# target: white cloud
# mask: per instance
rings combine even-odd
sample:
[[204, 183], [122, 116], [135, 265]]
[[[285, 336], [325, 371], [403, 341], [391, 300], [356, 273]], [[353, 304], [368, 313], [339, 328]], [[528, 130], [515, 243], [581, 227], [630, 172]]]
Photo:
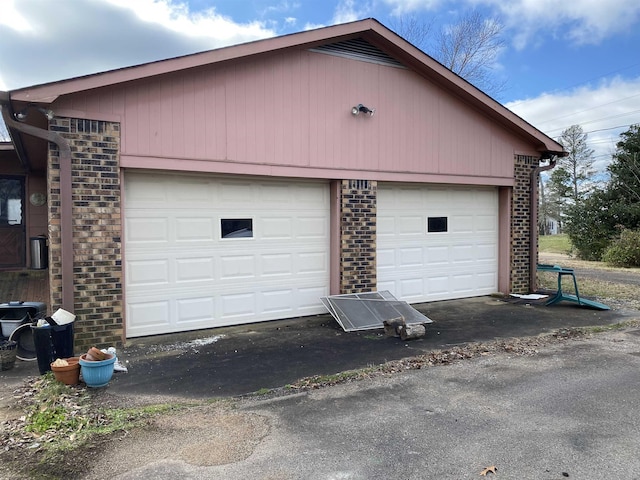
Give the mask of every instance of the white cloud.
[[325, 27], [327, 26], [324, 24], [310, 23], [306, 23], [304, 26], [303, 30], [307, 31]]
[[341, 0], [336, 7], [332, 21], [335, 24], [351, 22], [365, 18], [369, 16], [371, 11], [371, 6], [367, 4], [363, 5], [361, 1], [356, 8], [356, 0]]
[[295, 1], [281, 0], [280, 3], [268, 6], [266, 8], [263, 14], [276, 13], [284, 13], [291, 12], [297, 10], [302, 6], [300, 2]]
[[506, 106], [531, 124], [556, 140], [565, 128], [576, 124], [581, 126], [588, 135], [589, 146], [595, 150], [594, 156], [596, 160], [595, 167], [601, 170], [609, 163], [620, 133], [627, 130], [629, 125], [640, 123], [640, 77], [630, 80], [618, 77], [604, 81], [596, 86], [585, 86], [565, 92], [553, 93], [544, 93], [538, 97], [506, 103]]
[[4, 25], [17, 31], [23, 31], [21, 32], [32, 30], [28, 20], [15, 8], [15, 0], [6, 0], [2, 5], [2, 15], [0, 15], [0, 25]]
[[555, 0], [467, 0], [472, 4], [479, 6], [491, 6], [501, 13], [507, 26], [515, 32], [513, 39], [516, 48], [523, 48], [532, 41], [542, 42], [545, 35], [552, 35], [566, 40], [578, 45], [587, 44], [597, 44], [607, 37], [627, 32], [640, 17], [640, 3], [636, 0], [576, 0], [569, 2], [559, 2]]
[[22, 18], [24, 22], [8, 27], [0, 22], [0, 72], [6, 88], [11, 89], [189, 54], [276, 35], [275, 31], [266, 27], [262, 22], [237, 23], [213, 9], [192, 13], [184, 3], [173, 0], [67, 0], [59, 2], [35, 0], [22, 0], [11, 4], [12, 18]]
[[391, 16], [399, 16], [411, 14], [424, 10], [432, 10], [438, 7], [447, 1], [439, 0], [382, 0], [391, 10]]
[[640, 18], [640, 2], [636, 0], [576, 0], [565, 2], [555, 0], [381, 0], [391, 11], [392, 16], [410, 15], [431, 10], [450, 8], [460, 10], [467, 8], [491, 8], [495, 13], [500, 15], [505, 24], [512, 33], [513, 44], [517, 49], [522, 49], [532, 42], [541, 43], [546, 36], [554, 36], [577, 45], [590, 44], [597, 44], [607, 37], [628, 32]]
[[162, 26], [168, 29], [190, 37], [209, 38], [219, 41], [231, 41], [236, 44], [249, 39], [263, 38], [274, 35], [276, 33], [264, 27], [264, 23], [258, 21], [242, 24], [234, 22], [231, 18], [217, 13], [214, 6], [199, 13], [191, 13], [187, 4], [169, 0], [137, 0], [133, 2], [129, 0], [105, 0], [109, 3], [133, 11], [140, 20]]

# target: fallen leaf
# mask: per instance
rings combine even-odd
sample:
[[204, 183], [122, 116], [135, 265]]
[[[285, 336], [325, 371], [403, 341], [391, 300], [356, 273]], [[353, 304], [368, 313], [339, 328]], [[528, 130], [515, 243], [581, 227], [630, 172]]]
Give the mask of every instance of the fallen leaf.
[[497, 467], [495, 466], [488, 466], [490, 467], [486, 467], [480, 474], [481, 476], [485, 476], [489, 473], [491, 473], [495, 474], [497, 470]]

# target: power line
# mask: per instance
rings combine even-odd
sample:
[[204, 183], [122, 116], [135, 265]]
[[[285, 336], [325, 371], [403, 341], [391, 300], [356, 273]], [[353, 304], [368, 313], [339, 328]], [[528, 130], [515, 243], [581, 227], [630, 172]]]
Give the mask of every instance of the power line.
[[586, 132], [583, 133], [594, 133], [602, 131], [612, 130], [622, 128], [627, 128], [631, 127], [632, 124], [627, 124], [629, 125], [624, 125], [613, 127], [599, 129]]
[[575, 115], [586, 112], [605, 106], [609, 105], [636, 97], [640, 96], [640, 93], [626, 97], [616, 100], [602, 104], [583, 110], [571, 113], [558, 117], [540, 122], [538, 124], [542, 123], [542, 124], [551, 122], [557, 120]]
[[[606, 120], [622, 117], [629, 115], [635, 114], [640, 112], [640, 109], [620, 114], [596, 119], [585, 122], [583, 122], [579, 125], [584, 125], [588, 124], [595, 123]], [[569, 127], [566, 127], [562, 128], [557, 128], [549, 131], [551, 132], [560, 131], [564, 131], [564, 130]]]

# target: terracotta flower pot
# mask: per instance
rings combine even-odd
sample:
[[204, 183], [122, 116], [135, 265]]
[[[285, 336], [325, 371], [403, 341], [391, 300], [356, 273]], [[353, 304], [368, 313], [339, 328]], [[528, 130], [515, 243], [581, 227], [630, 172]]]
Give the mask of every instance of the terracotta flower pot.
[[106, 359], [106, 354], [99, 349], [95, 347], [91, 347], [86, 354], [86, 358], [84, 358], [88, 361], [102, 361]]
[[58, 381], [67, 385], [75, 385], [79, 383], [80, 366], [78, 357], [67, 358], [68, 366], [55, 366], [53, 362], [51, 365], [51, 368], [57, 381]]

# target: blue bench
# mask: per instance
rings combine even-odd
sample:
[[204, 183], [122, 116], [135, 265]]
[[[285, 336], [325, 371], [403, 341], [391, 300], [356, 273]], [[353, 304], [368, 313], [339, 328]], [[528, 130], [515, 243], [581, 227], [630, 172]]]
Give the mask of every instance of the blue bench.
[[[608, 310], [611, 308], [601, 303], [591, 300], [585, 299], [580, 297], [577, 281], [575, 276], [574, 269], [563, 267], [558, 265], [542, 264], [537, 264], [537, 270], [540, 271], [557, 273], [558, 278], [557, 280], [558, 286], [557, 291], [554, 296], [545, 303], [545, 305], [551, 305], [563, 301], [569, 301], [577, 303], [582, 306], [585, 306], [601, 310]], [[562, 280], [563, 276], [572, 276], [575, 291], [575, 295], [564, 293], [562, 289]]]

